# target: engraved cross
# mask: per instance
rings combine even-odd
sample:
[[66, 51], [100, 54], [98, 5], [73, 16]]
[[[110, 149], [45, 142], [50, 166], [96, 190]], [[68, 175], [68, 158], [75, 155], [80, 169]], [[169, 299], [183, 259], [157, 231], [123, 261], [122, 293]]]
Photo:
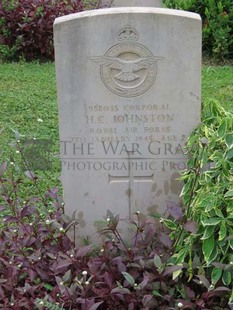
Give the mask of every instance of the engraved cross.
[[129, 184], [128, 190], [128, 194], [129, 200], [128, 198], [129, 214], [129, 218], [131, 218], [132, 214], [132, 208], [135, 204], [135, 194], [133, 189], [135, 181], [136, 182], [145, 183], [154, 183], [154, 173], [150, 175], [145, 175], [135, 176], [134, 173], [133, 169], [131, 167], [130, 162], [132, 158], [130, 157], [131, 153], [134, 153], [128, 151], [129, 171], [128, 175], [126, 176], [114, 176], [109, 174], [109, 184], [112, 185], [110, 184], [125, 182]]

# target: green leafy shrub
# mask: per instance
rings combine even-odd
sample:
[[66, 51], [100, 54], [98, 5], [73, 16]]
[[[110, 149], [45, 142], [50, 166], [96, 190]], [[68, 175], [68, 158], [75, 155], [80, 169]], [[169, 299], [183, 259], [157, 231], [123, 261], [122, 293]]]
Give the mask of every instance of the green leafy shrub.
[[53, 23], [56, 17], [78, 12], [83, 10], [82, 0], [59, 0], [55, 1], [51, 0], [13, 0], [9, 1], [3, 0], [0, 3], [0, 52], [4, 58], [9, 60], [23, 58], [30, 60], [38, 58], [41, 59], [53, 59], [54, 55], [53, 40]]
[[186, 10], [198, 13], [201, 15], [203, 22], [203, 50], [205, 53], [218, 59], [231, 58], [233, 57], [233, 4], [232, 0], [221, 0], [219, 1], [213, 0], [166, 0], [164, 2], [167, 7], [172, 8]]
[[[171, 239], [175, 241], [174, 248], [174, 253], [171, 260], [174, 264], [179, 264], [185, 261], [188, 265], [189, 279], [192, 279], [197, 269], [203, 283], [203, 277], [211, 279], [206, 284], [210, 288], [222, 284], [232, 289], [233, 277], [233, 134], [233, 117], [232, 113], [226, 112], [216, 101], [210, 101], [205, 105], [204, 110], [205, 118], [202, 123], [193, 133], [189, 138], [187, 147], [190, 151], [190, 159], [188, 163], [188, 168], [183, 174], [184, 185], [182, 195], [185, 208], [184, 216], [181, 221], [172, 222], [168, 219], [164, 219], [165, 226], [172, 227], [173, 231], [170, 235]], [[184, 229], [183, 223], [189, 223], [188, 227], [192, 229], [192, 233]], [[232, 303], [233, 294], [230, 302]]]

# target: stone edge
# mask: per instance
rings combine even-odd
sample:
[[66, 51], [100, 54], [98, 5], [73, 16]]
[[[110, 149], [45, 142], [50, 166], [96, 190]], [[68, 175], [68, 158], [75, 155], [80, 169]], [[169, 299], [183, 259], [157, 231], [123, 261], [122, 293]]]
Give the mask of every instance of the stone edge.
[[130, 13], [145, 14], [154, 14], [172, 16], [183, 17], [201, 21], [201, 18], [199, 14], [180, 10], [176, 10], [163, 8], [143, 7], [121, 7], [119, 8], [109, 8], [94, 10], [75, 13], [60, 17], [56, 18], [54, 22], [54, 28], [55, 30], [57, 25], [58, 26], [64, 23], [79, 19], [84, 18], [99, 16], [104, 16], [118, 14], [126, 14]]

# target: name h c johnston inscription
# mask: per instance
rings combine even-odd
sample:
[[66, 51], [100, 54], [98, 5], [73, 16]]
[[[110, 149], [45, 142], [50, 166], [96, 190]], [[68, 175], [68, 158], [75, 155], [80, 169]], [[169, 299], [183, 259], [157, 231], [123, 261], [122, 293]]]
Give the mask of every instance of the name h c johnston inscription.
[[119, 96], [126, 97], [135, 97], [141, 95], [151, 88], [156, 79], [157, 73], [157, 61], [163, 59], [162, 57], [154, 56], [148, 48], [138, 43], [139, 35], [138, 31], [134, 28], [127, 26], [117, 32], [118, 41], [121, 42], [109, 49], [104, 56], [90, 57], [89, 59], [100, 65], [100, 75], [104, 84], [110, 91]]

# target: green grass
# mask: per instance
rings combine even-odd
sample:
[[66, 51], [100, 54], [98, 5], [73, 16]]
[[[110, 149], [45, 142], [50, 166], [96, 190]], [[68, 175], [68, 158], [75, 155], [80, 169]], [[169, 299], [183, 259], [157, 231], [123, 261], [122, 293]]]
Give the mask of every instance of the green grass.
[[[17, 155], [14, 149], [8, 145], [13, 140], [15, 140], [15, 136], [12, 130], [16, 130], [28, 138], [53, 139], [52, 147], [53, 155], [53, 169], [42, 173], [45, 178], [44, 188], [58, 184], [58, 178], [60, 171], [59, 161], [57, 157], [59, 150], [58, 119], [58, 114], [56, 94], [55, 67], [53, 63], [47, 63], [43, 64], [21, 62], [23, 63], [6, 63], [0, 64], [0, 106], [1, 104], [0, 128], [4, 129], [0, 136], [0, 140], [1, 162], [13, 155], [17, 160]], [[203, 87], [202, 92], [203, 101], [207, 101], [210, 99], [218, 100], [227, 110], [233, 111], [233, 66], [227, 66], [223, 67], [204, 67], [202, 83]]]
[[0, 105], [1, 107], [0, 126], [3, 130], [0, 136], [0, 140], [1, 162], [10, 158], [14, 158], [14, 161], [20, 163], [21, 159], [20, 155], [16, 153], [15, 149], [8, 144], [16, 140], [13, 130], [17, 131], [22, 135], [29, 139], [35, 138], [44, 139], [52, 139], [52, 143], [53, 163], [52, 170], [48, 171], [40, 172], [39, 175], [44, 177], [44, 182], [42, 182], [42, 190], [59, 184], [60, 165], [58, 160], [59, 146], [58, 123], [58, 113], [56, 95], [55, 71], [54, 64], [50, 63], [43, 64], [33, 63], [24, 63], [0, 64]]
[[[0, 127], [2, 127], [9, 133], [9, 128], [18, 129], [23, 134], [33, 137], [47, 138], [51, 136], [58, 141], [57, 124], [58, 114], [57, 114], [55, 74], [54, 65], [49, 63], [41, 65], [35, 63], [31, 64], [25, 63], [21, 63], [17, 64], [0, 64], [0, 96], [1, 112]], [[43, 123], [37, 121], [42, 118]]]
[[233, 111], [233, 66], [223, 66], [221, 67], [212, 66], [208, 67], [204, 67], [202, 77], [202, 101], [204, 102], [210, 99], [214, 99], [220, 102], [225, 109], [229, 111]]

